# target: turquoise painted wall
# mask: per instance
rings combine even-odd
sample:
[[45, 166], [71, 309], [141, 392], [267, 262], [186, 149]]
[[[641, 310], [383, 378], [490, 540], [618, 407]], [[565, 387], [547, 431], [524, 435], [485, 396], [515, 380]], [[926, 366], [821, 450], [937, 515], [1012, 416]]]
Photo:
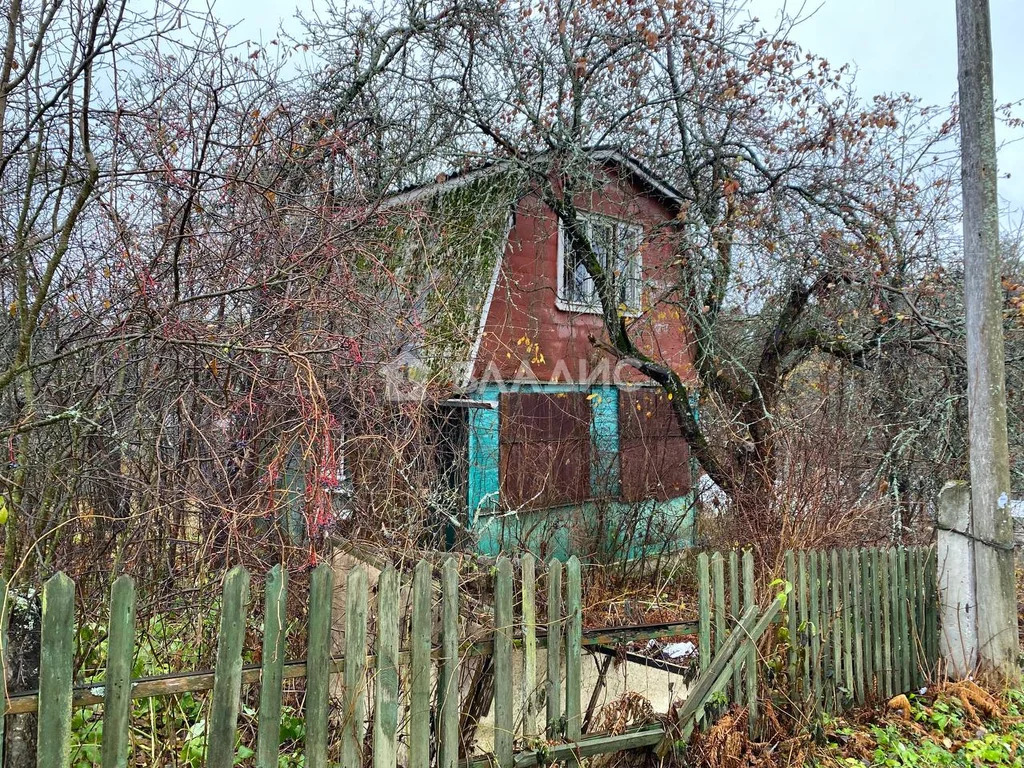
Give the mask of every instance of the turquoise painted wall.
[[[518, 391], [555, 393], [587, 391], [592, 394], [591, 435], [595, 451], [591, 469], [591, 485], [597, 499], [583, 505], [517, 513], [502, 511], [499, 502], [499, 414], [497, 408], [473, 408], [468, 413], [468, 526], [476, 537], [480, 551], [488, 555], [525, 545], [538, 554], [565, 558], [580, 547], [575, 535], [586, 540], [585, 546], [593, 546], [600, 536], [608, 550], [627, 557], [637, 557], [653, 549], [688, 546], [692, 543], [694, 515], [690, 496], [663, 502], [650, 501], [636, 506], [619, 502], [619, 464], [618, 389], [613, 386], [532, 384], [515, 387]], [[473, 393], [473, 398], [498, 404], [501, 390], [500, 385], [490, 384]], [[643, 541], [654, 542], [644, 547]]]

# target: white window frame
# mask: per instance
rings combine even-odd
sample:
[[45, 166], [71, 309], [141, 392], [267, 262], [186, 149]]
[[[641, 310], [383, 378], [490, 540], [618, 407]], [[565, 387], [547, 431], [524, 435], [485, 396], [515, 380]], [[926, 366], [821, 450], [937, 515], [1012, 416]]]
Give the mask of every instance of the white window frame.
[[[558, 224], [557, 272], [556, 306], [559, 310], [583, 314], [602, 314], [600, 303], [595, 291], [591, 302], [570, 301], [566, 296], [565, 273], [565, 258], [567, 247], [567, 236], [564, 223], [559, 217]], [[642, 226], [616, 217], [590, 212], [579, 212], [578, 217], [587, 229], [587, 235], [589, 240], [591, 224], [596, 221], [607, 224], [611, 224], [616, 227], [616, 240], [620, 242], [623, 233], [631, 233], [638, 245], [642, 243], [644, 231]], [[643, 268], [641, 252], [639, 247], [633, 255], [635, 278], [631, 284], [635, 293], [626, 304], [624, 315], [634, 317], [641, 313], [643, 292]]]

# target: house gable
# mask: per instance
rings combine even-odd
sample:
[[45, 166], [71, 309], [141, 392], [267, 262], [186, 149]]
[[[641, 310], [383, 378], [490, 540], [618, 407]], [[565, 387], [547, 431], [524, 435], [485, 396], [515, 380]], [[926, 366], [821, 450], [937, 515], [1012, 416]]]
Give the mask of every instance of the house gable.
[[[565, 291], [565, 238], [556, 215], [533, 190], [522, 197], [515, 208], [511, 230], [486, 313], [472, 368], [474, 382], [505, 381], [641, 383], [647, 378], [598, 349], [591, 339], [608, 340], [601, 315], [571, 302]], [[669, 205], [616, 166], [603, 166], [592, 191], [578, 195], [575, 204], [580, 213], [642, 231], [639, 259], [641, 288], [639, 307], [623, 307], [630, 316], [630, 331], [642, 351], [671, 366], [686, 380], [694, 379], [690, 346], [692, 340], [677, 298], [670, 291], [675, 258], [671, 226], [675, 213]]]

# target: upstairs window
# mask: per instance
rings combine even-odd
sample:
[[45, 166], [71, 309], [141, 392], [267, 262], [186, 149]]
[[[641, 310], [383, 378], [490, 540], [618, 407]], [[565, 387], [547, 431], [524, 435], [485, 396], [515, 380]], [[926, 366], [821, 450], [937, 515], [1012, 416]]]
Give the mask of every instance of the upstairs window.
[[511, 392], [502, 394], [499, 407], [500, 504], [506, 509], [541, 509], [576, 504], [590, 498], [591, 437], [590, 433], [591, 405], [585, 393], [533, 393]]
[[[621, 313], [638, 314], [641, 304], [641, 272], [640, 249], [643, 232], [641, 227], [601, 215], [588, 213], [578, 215], [591, 247], [602, 269], [614, 282]], [[558, 303], [560, 308], [572, 311], [601, 313], [601, 306], [594, 282], [587, 270], [581, 254], [573, 248], [564, 226], [560, 221], [559, 228], [559, 272]]]

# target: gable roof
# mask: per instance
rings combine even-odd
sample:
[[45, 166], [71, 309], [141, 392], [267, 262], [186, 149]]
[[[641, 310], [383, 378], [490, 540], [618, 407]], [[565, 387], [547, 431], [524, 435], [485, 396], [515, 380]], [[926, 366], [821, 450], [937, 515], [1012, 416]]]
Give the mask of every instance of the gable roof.
[[[469, 384], [510, 233], [513, 208], [523, 194], [527, 177], [521, 163], [499, 159], [436, 181], [402, 190], [384, 201], [380, 209], [385, 224], [379, 232], [381, 249], [395, 253], [396, 270], [408, 280], [393, 297], [409, 322], [396, 356], [420, 361], [419, 375], [447, 388], [463, 389]], [[682, 203], [682, 194], [638, 161], [612, 147], [599, 147], [587, 150], [592, 162], [613, 168], [675, 214]]]
[[[668, 182], [649, 169], [646, 165], [617, 148], [608, 146], [598, 146], [585, 150], [592, 161], [616, 168], [653, 198], [660, 200], [676, 214], [683, 201], [683, 194]], [[386, 199], [383, 204], [384, 209], [409, 204], [434, 195], [448, 192], [496, 174], [522, 171], [522, 163], [509, 159], [488, 160], [477, 167], [457, 172], [435, 181], [406, 188]], [[530, 159], [537, 160], [549, 156], [552, 152], [542, 152]]]

